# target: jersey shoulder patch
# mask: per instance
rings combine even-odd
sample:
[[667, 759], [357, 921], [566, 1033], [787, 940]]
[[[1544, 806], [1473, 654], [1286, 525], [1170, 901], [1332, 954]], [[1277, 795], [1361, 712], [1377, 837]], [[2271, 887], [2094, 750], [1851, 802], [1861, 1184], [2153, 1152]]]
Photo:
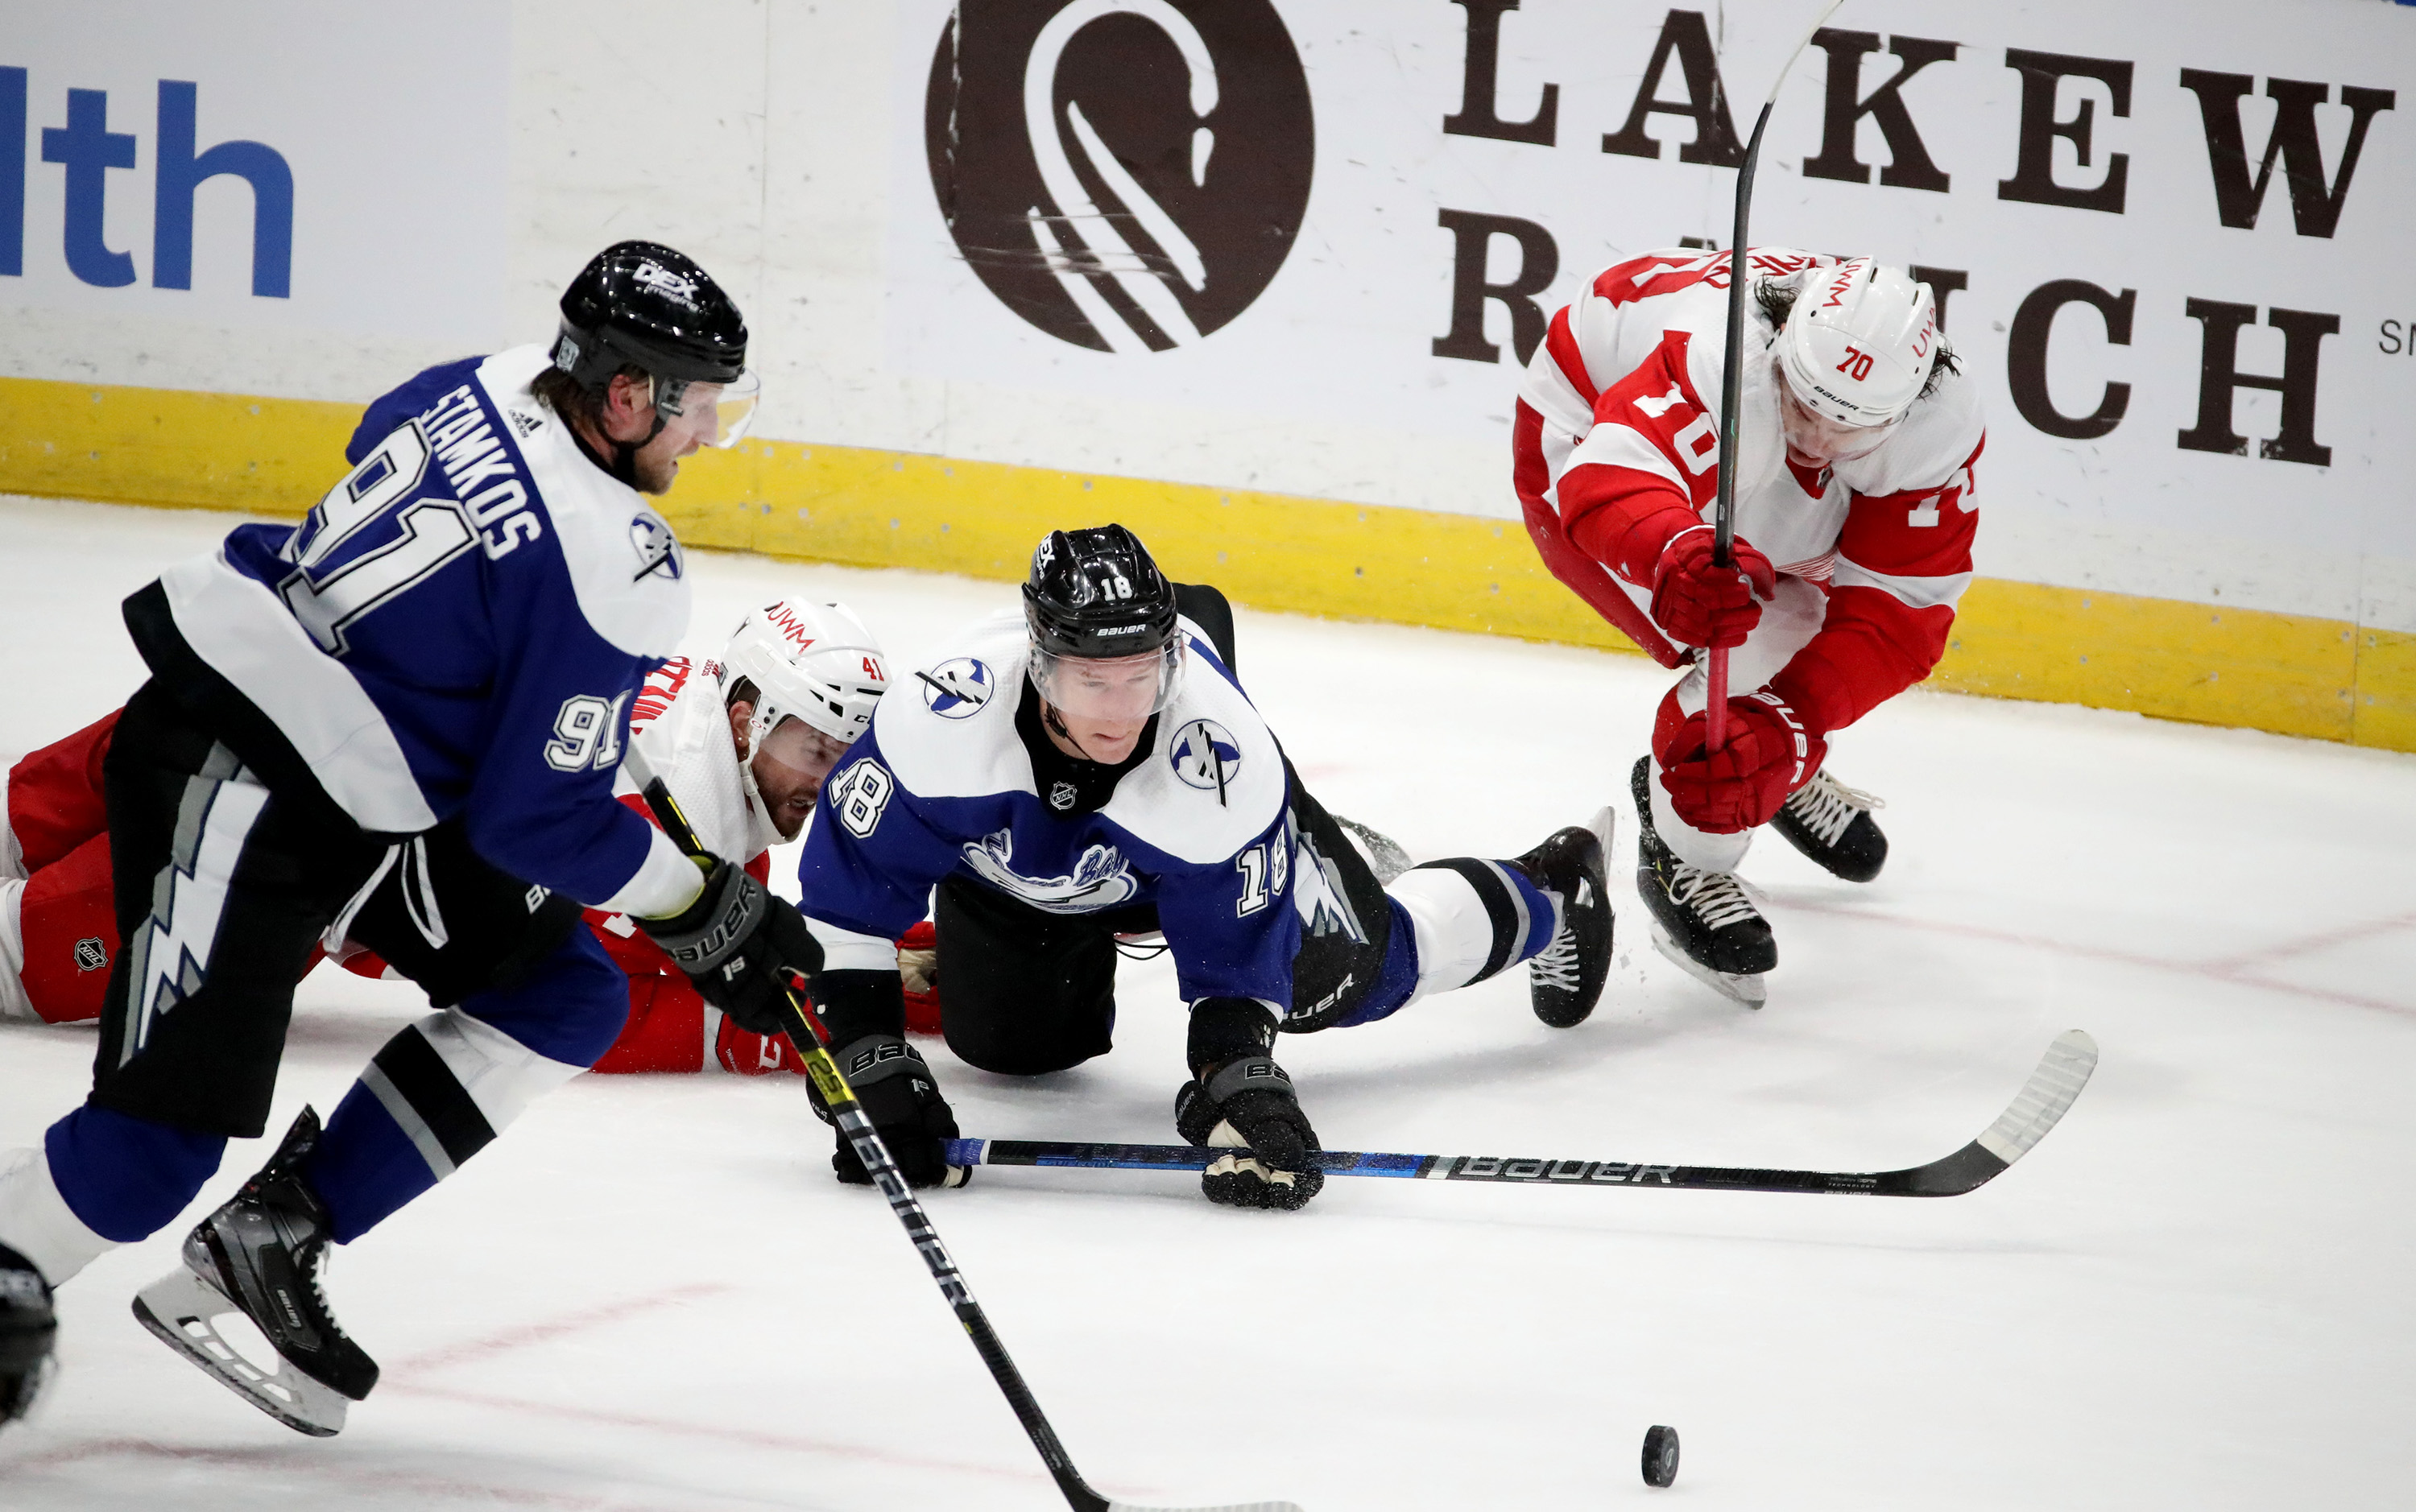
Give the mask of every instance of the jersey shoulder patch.
[[1176, 700], [1162, 712], [1152, 756], [1124, 777], [1101, 815], [1139, 841], [1185, 862], [1202, 866], [1226, 860], [1258, 840], [1281, 813], [1289, 794], [1283, 756], [1276, 740], [1244, 692], [1212, 655], [1194, 655]]
[[670, 525], [636, 490], [608, 475], [589, 461], [568, 431], [531, 392], [531, 384], [547, 365], [547, 348], [530, 345], [498, 353], [479, 365], [476, 381], [511, 429], [553, 532], [579, 609], [596, 634], [625, 654], [658, 660], [671, 656], [687, 629], [690, 598], [682, 549]]
[[948, 639], [943, 651], [893, 687], [876, 705], [873, 722], [880, 748], [899, 785], [914, 795], [929, 798], [979, 798], [1005, 792], [1037, 793], [1030, 761], [1014, 726], [1028, 656], [1028, 636], [1020, 611], [1006, 611], [979, 621]]

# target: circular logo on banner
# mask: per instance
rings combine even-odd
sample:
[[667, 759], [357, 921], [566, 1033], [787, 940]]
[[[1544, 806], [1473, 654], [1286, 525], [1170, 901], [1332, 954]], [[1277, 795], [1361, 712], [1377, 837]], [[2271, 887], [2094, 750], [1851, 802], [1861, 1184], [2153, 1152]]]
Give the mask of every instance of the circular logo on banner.
[[962, 255], [988, 288], [1019, 317], [1065, 342], [1108, 352], [1158, 352], [1200, 340], [1232, 321], [1268, 287], [1291, 248], [1305, 215], [1315, 150], [1308, 88], [1297, 52], [1270, 0], [961, 0], [939, 42], [926, 94], [927, 152], [940, 207]]
[[1192, 720], [1182, 726], [1170, 746], [1170, 758], [1177, 777], [1187, 786], [1209, 791], [1220, 791], [1237, 777], [1242, 759], [1238, 742], [1224, 726], [1205, 718]]
[[943, 663], [927, 672], [917, 671], [927, 707], [943, 718], [962, 719], [981, 711], [994, 692], [994, 677], [986, 664], [973, 657], [958, 657]]

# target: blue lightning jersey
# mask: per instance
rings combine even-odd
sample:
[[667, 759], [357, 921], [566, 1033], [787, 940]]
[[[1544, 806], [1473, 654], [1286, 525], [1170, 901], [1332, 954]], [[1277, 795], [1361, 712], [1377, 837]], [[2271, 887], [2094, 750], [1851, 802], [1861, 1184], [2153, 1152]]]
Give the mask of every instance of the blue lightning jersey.
[[1065, 813], [1071, 791], [1043, 794], [1016, 724], [1029, 649], [1019, 611], [983, 622], [958, 638], [952, 650], [880, 700], [870, 730], [855, 742], [825, 786], [799, 862], [803, 904], [835, 969], [895, 969], [894, 939], [925, 915], [931, 887], [950, 874], [971, 879], [1049, 913], [1083, 914], [1154, 905], [1187, 1002], [1217, 996], [1259, 999], [1280, 1018], [1289, 1012], [1305, 890], [1324, 881], [1295, 866], [1286, 765], [1276, 741], [1202, 633], [1186, 621], [1188, 673], [1139, 757], [1095, 812]]
[[299, 525], [239, 526], [215, 553], [178, 565], [161, 577], [179, 631], [198, 654], [273, 720], [337, 802], [367, 831], [406, 834], [460, 816], [474, 846], [495, 866], [590, 905], [677, 899], [681, 861], [655, 829], [612, 796], [632, 697], [686, 631], [690, 600], [672, 529], [636, 492], [592, 464], [558, 416], [529, 391], [547, 360], [542, 346], [432, 367], [370, 406], [347, 455], [356, 466]]

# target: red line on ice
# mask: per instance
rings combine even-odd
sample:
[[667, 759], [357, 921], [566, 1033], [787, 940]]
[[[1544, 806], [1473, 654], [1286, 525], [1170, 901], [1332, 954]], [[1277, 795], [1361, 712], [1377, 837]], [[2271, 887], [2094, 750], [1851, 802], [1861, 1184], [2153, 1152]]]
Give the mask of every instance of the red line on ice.
[[630, 1504], [621, 1495], [608, 1498], [529, 1490], [396, 1473], [390, 1470], [334, 1463], [305, 1451], [279, 1449], [229, 1449], [170, 1445], [144, 1440], [121, 1438], [91, 1441], [26, 1456], [9, 1462], [13, 1472], [52, 1468], [114, 1456], [138, 1456], [242, 1468], [289, 1471], [306, 1474], [369, 1490], [410, 1493], [487, 1503], [576, 1508], [627, 1508]]
[[2045, 950], [2094, 960], [2197, 977], [2336, 1004], [2405, 1016], [2416, 1013], [2416, 1006], [2274, 980], [2253, 973], [2248, 965], [2315, 950], [2416, 922], [2416, 913], [2310, 937], [2304, 941], [2208, 963], [2191, 963], [1984, 926], [1922, 919], [1862, 908], [1789, 900], [1776, 904], [1779, 907], [1954, 936]]

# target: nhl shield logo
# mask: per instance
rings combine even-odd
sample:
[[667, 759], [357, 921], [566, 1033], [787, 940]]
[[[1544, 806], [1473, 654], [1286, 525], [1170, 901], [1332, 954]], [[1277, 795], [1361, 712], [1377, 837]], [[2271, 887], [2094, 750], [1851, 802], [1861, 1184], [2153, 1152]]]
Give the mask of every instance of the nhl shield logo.
[[1170, 747], [1170, 758], [1178, 780], [1195, 788], [1222, 794], [1241, 771], [1242, 756], [1237, 740], [1225, 728], [1211, 719], [1192, 719], [1179, 729]]
[[98, 937], [86, 937], [74, 942], [73, 958], [79, 973], [103, 969], [108, 966], [108, 953], [103, 940]]
[[1079, 796], [1073, 784], [1065, 782], [1057, 782], [1052, 785], [1049, 796], [1049, 803], [1053, 810], [1062, 813], [1072, 808]]
[[973, 657], [957, 657], [927, 671], [917, 671], [927, 707], [941, 717], [954, 720], [970, 717], [987, 705], [995, 690], [995, 677], [986, 664]]

